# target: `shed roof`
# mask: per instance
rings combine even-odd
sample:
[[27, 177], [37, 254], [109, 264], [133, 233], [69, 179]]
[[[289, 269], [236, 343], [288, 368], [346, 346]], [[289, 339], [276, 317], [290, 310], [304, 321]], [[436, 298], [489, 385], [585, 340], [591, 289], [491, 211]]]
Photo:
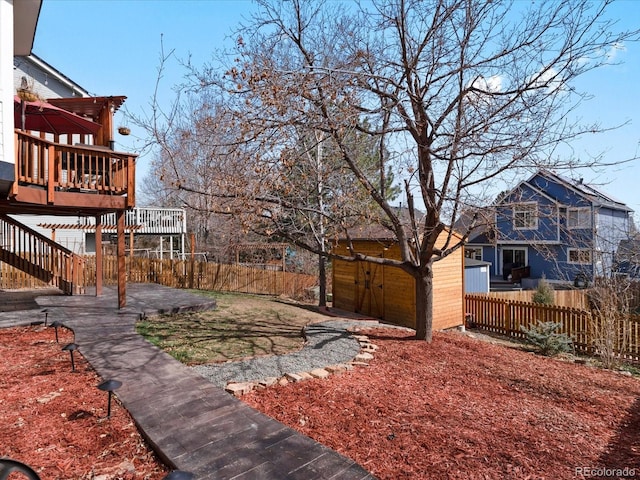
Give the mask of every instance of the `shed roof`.
[[490, 266], [491, 264], [490, 262], [484, 261], [479, 260], [465, 257], [464, 264], [465, 268], [468, 267]]
[[[372, 221], [367, 224], [357, 225], [347, 229], [347, 233], [352, 240], [396, 241], [396, 236], [390, 223], [381, 218], [379, 222]], [[407, 227], [411, 225], [411, 220], [408, 207], [393, 207], [399, 218], [401, 223]], [[421, 219], [425, 213], [416, 209], [415, 212], [417, 223], [420, 223]]]

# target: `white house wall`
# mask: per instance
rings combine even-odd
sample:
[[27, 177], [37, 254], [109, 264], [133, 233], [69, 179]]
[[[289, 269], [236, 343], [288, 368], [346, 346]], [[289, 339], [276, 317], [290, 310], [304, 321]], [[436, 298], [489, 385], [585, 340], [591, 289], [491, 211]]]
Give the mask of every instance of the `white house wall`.
[[13, 82], [16, 87], [20, 87], [23, 77], [26, 78], [27, 83], [42, 99], [57, 98], [67, 98], [75, 96], [83, 97], [90, 95], [87, 91], [39, 58], [34, 55], [27, 57], [14, 57]]
[[14, 94], [13, 83], [13, 52], [14, 48], [13, 37], [13, 5], [11, 1], [4, 0], [0, 0], [0, 178], [6, 178], [3, 171], [3, 166], [9, 164], [13, 166], [15, 162], [13, 135], [13, 98]]

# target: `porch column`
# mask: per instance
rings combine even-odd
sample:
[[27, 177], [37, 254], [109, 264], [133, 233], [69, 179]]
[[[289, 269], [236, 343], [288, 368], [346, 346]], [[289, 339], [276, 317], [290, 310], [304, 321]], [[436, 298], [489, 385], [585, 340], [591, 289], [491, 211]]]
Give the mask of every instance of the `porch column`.
[[118, 286], [118, 308], [124, 308], [126, 305], [126, 282], [125, 239], [125, 210], [119, 210], [116, 212], [117, 232], [117, 260], [118, 268], [117, 266]]
[[97, 215], [95, 218], [96, 222], [95, 239], [96, 257], [95, 255], [96, 267], [96, 296], [102, 295], [103, 279], [103, 263], [102, 240], [102, 232], [101, 215]]

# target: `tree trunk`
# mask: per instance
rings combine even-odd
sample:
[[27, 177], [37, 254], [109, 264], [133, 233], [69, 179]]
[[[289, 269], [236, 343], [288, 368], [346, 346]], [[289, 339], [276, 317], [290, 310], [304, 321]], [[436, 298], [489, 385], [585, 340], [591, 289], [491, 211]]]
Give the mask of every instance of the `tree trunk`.
[[433, 270], [429, 266], [425, 271], [421, 271], [414, 276], [415, 282], [415, 307], [416, 339], [431, 342], [432, 338], [433, 312]]
[[326, 257], [323, 255], [319, 255], [319, 307], [326, 307], [326, 298], [327, 294], [326, 289]]

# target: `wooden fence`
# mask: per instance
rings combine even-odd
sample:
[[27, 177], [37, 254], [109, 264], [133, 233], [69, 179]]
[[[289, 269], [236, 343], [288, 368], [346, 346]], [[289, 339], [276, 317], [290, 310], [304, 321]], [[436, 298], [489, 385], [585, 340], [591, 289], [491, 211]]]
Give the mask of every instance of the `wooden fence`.
[[[308, 298], [313, 288], [318, 284], [317, 276], [295, 273], [258, 269], [236, 265], [219, 264], [186, 260], [153, 259], [149, 258], [126, 257], [127, 281], [133, 283], [156, 283], [175, 288], [187, 288], [256, 294], [283, 295], [293, 298]], [[105, 256], [103, 260], [103, 280], [106, 285], [117, 283], [117, 256]], [[95, 257], [87, 257], [86, 285], [95, 285]]]
[[[581, 309], [585, 310], [589, 309], [588, 290], [554, 290], [554, 305]], [[525, 302], [532, 302], [533, 297], [536, 292], [535, 290], [523, 290], [519, 291], [514, 291], [492, 292], [486, 294], [491, 297], [505, 300]]]
[[19, 270], [4, 262], [0, 262], [0, 289], [28, 289], [43, 288], [48, 286], [48, 284], [31, 275]]
[[[602, 320], [596, 317], [589, 311], [581, 309], [559, 306], [550, 306], [518, 301], [495, 298], [485, 295], [465, 295], [465, 308], [470, 321], [476, 326], [485, 330], [521, 339], [525, 336], [520, 327], [530, 328], [538, 322], [553, 322], [561, 324], [560, 333], [565, 333], [572, 338], [575, 349], [581, 353], [596, 354], [596, 340], [594, 336], [594, 332], [602, 329]], [[634, 361], [640, 361], [640, 315], [630, 315], [622, 327], [623, 331], [618, 333], [616, 352], [621, 358]]]
[[[244, 266], [175, 260], [126, 257], [127, 283], [156, 283], [175, 288], [189, 288], [254, 294], [283, 295], [298, 299], [310, 298], [312, 289], [319, 284], [317, 276], [279, 271], [256, 269]], [[0, 263], [0, 288], [12, 289], [47, 287], [46, 283], [40, 281], [31, 276], [4, 263]], [[108, 285], [117, 285], [117, 256], [104, 256], [103, 261], [103, 284]], [[95, 285], [95, 256], [86, 256], [84, 285], [89, 286]]]

